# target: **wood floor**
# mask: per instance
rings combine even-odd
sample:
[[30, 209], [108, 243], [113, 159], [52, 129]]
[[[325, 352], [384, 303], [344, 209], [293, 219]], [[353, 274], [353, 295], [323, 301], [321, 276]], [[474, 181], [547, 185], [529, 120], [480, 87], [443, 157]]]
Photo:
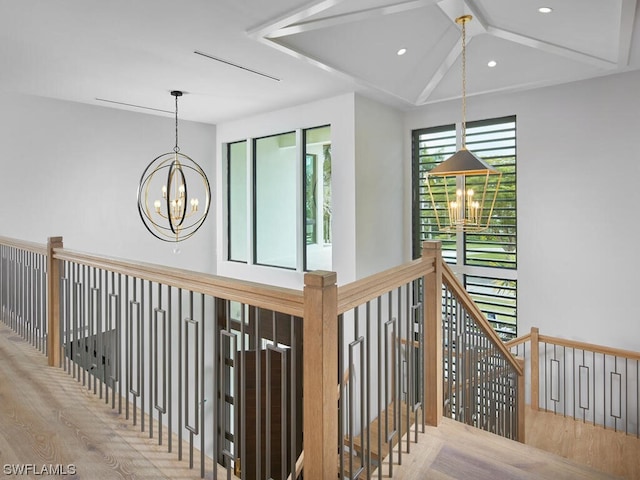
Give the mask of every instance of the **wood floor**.
[[[199, 479], [199, 469], [189, 470], [187, 461], [182, 461], [142, 433], [60, 369], [47, 367], [45, 357], [0, 322], [0, 478], [67, 478], [101, 480], [124, 479]], [[542, 448], [547, 448], [583, 462], [576, 463], [551, 453], [524, 445], [445, 419], [439, 428], [427, 427], [426, 433], [420, 435], [420, 444], [411, 446], [411, 454], [403, 456], [403, 466], [394, 466], [393, 479], [475, 480], [606, 479], [615, 478], [640, 479], [640, 440], [607, 431], [604, 439], [589, 430], [590, 426], [530, 411], [527, 416], [527, 441]], [[74, 466], [75, 476], [42, 475], [42, 468], [67, 468]], [[31, 465], [31, 475], [8, 475], [5, 469], [13, 465]], [[573, 434], [585, 435], [586, 442], [566, 441]], [[213, 478], [212, 465], [208, 465], [205, 478]], [[560, 420], [568, 423], [560, 427], [551, 423]], [[387, 478], [388, 467], [383, 463], [383, 478]], [[586, 464], [611, 473], [605, 473], [589, 468]], [[226, 473], [219, 472], [218, 478], [226, 478]]]
[[[46, 358], [0, 322], [0, 478], [68, 478], [94, 480], [137, 479], [199, 479], [199, 467], [194, 470], [188, 469], [188, 460], [178, 461], [176, 454], [167, 454], [166, 446], [158, 447], [156, 439], [150, 439], [100, 400], [60, 369], [46, 366]], [[13, 468], [30, 468], [27, 476], [8, 472]], [[67, 475], [45, 475], [50, 469]], [[209, 479], [213, 476], [211, 467], [207, 469]], [[227, 478], [223, 473], [217, 478]]]
[[[582, 480], [611, 479], [619, 477], [598, 471], [548, 452], [519, 443], [445, 418], [439, 427], [426, 427], [426, 433], [419, 435], [419, 444], [411, 446], [411, 454], [404, 457], [402, 466], [394, 466], [393, 479], [402, 480], [505, 480], [509, 479], [526, 480]], [[388, 465], [383, 465], [384, 478], [388, 478]]]
[[526, 416], [526, 444], [552, 452], [598, 470], [631, 480], [640, 480], [640, 440], [635, 436], [627, 435], [587, 423], [577, 422], [570, 418], [565, 418], [561, 415], [528, 409]]

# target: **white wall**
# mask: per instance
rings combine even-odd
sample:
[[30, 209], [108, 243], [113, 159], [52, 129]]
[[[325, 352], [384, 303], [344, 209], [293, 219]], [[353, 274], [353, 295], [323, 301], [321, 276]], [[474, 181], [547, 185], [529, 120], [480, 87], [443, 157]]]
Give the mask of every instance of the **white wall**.
[[[640, 313], [637, 302], [640, 268], [640, 252], [636, 246], [640, 230], [640, 188], [640, 157], [636, 138], [640, 131], [640, 71], [519, 93], [468, 98], [468, 121], [517, 114], [518, 192], [518, 312], [519, 334], [524, 334], [534, 325], [543, 333], [626, 349], [640, 350]], [[459, 121], [460, 107], [458, 101], [445, 104], [424, 107], [406, 115], [406, 131]], [[405, 191], [405, 216], [410, 213], [410, 193]], [[408, 139], [404, 151], [411, 152]], [[408, 169], [404, 178], [411, 178]], [[404, 248], [411, 243], [408, 237]]]
[[[460, 102], [422, 107], [404, 115], [402, 131], [396, 131], [397, 112], [352, 94], [337, 97], [217, 126], [180, 121], [180, 146], [206, 169], [214, 188], [213, 212], [197, 236], [181, 244], [181, 255], [172, 254], [172, 245], [153, 238], [139, 220], [134, 196], [140, 175], [150, 160], [173, 147], [172, 119], [42, 98], [0, 93], [3, 107], [0, 117], [0, 133], [4, 149], [0, 162], [0, 207], [1, 235], [43, 243], [50, 236], [63, 235], [67, 248], [203, 271], [215, 271], [213, 252], [217, 252], [218, 274], [300, 288], [303, 273], [225, 262], [221, 249], [224, 231], [214, 227], [216, 213], [221, 214], [222, 184], [214, 179], [212, 163], [223, 142], [328, 124], [332, 124], [334, 233], [333, 264], [341, 284], [410, 259], [411, 229], [410, 130], [460, 121]], [[519, 333], [537, 325], [544, 333], [640, 351], [640, 320], [634, 299], [639, 284], [640, 254], [634, 245], [638, 233], [640, 194], [636, 183], [640, 172], [636, 136], [640, 129], [640, 72], [635, 72], [520, 93], [468, 98], [468, 120], [517, 115], [518, 155], [518, 245]], [[403, 164], [404, 179], [395, 175]]]
[[[179, 244], [181, 251], [179, 255], [173, 253], [173, 244], [160, 241], [148, 233], [139, 217], [136, 200], [136, 191], [141, 174], [149, 162], [162, 153], [172, 151], [174, 144], [174, 119], [23, 95], [0, 93], [0, 134], [3, 152], [0, 158], [0, 189], [2, 196], [0, 203], [0, 235], [44, 244], [49, 236], [63, 236], [66, 247], [76, 250], [213, 273], [215, 210], [193, 238]], [[180, 121], [180, 149], [199, 163], [215, 185], [213, 175], [215, 126]]]
[[[347, 94], [328, 99], [217, 125], [217, 150], [219, 158], [223, 158], [224, 144], [249, 138], [259, 137], [330, 124], [331, 128], [332, 156], [332, 201], [334, 206], [332, 228], [333, 250], [333, 268], [338, 274], [338, 283], [343, 284], [354, 280], [356, 275], [355, 224], [356, 220], [355, 201], [355, 179], [354, 108], [355, 98], [353, 94]], [[223, 162], [217, 162], [217, 213], [220, 219], [217, 230], [217, 271], [219, 275], [299, 289], [303, 286], [303, 272], [227, 261], [225, 252], [226, 232], [224, 214], [225, 179]]]
[[[402, 218], [404, 182], [402, 164], [407, 160], [403, 154], [403, 125], [401, 112], [358, 95], [349, 94], [217, 126], [218, 150], [221, 159], [225, 143], [304, 128], [330, 124], [332, 145], [333, 270], [337, 272], [340, 285], [400, 264], [403, 260], [403, 251], [397, 246], [403, 243], [405, 226]], [[218, 274], [300, 289], [303, 284], [303, 273], [226, 261], [225, 250], [221, 247], [218, 251]], [[218, 245], [224, 245], [226, 228], [222, 225], [224, 184], [221, 179], [216, 190], [221, 194], [218, 202], [219, 210]], [[218, 165], [218, 178], [224, 179], [223, 165]]]
[[405, 136], [402, 115], [396, 110], [360, 96], [356, 96], [356, 211], [357, 277], [361, 278], [401, 264], [404, 260], [401, 247], [406, 234], [403, 218], [403, 193], [412, 183], [405, 184], [403, 164], [410, 163], [410, 151], [403, 154], [403, 140]]

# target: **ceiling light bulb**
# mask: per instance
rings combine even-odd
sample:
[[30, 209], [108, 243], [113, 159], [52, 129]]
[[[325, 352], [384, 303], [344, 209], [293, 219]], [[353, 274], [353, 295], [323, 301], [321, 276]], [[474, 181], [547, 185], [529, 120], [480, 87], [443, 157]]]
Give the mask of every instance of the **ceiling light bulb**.
[[406, 48], [402, 48], [397, 51], [397, 55], [400, 56], [404, 55], [407, 51], [407, 49]]
[[554, 10], [552, 8], [548, 7], [541, 7], [537, 10], [541, 13], [550, 13]]
[[497, 64], [498, 63], [494, 60], [490, 60], [492, 61], [489, 61], [487, 65], [488, 65], [488, 67], [492, 68], [496, 66]]

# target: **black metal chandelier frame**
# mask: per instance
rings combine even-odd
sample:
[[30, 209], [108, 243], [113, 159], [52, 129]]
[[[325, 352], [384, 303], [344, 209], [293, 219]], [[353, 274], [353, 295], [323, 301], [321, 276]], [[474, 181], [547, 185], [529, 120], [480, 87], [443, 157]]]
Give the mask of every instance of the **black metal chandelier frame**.
[[[160, 155], [150, 162], [141, 176], [137, 192], [138, 210], [143, 223], [149, 232], [158, 239], [169, 242], [179, 242], [192, 237], [205, 221], [210, 207], [211, 193], [210, 184], [204, 170], [190, 157], [180, 152], [178, 144], [178, 98], [183, 95], [181, 91], [172, 91], [171, 95], [175, 97], [175, 145], [173, 151]], [[200, 209], [200, 200], [194, 196], [189, 199], [189, 191], [195, 191], [200, 194], [204, 194], [204, 206]], [[154, 192], [162, 194], [162, 199], [151, 200]], [[190, 188], [189, 183], [193, 186], [195, 182], [196, 188]]]

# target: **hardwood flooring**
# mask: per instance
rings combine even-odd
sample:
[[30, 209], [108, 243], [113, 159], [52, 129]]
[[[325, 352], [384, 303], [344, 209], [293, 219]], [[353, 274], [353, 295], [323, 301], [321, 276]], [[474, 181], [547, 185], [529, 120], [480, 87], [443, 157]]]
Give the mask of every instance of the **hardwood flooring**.
[[526, 415], [526, 428], [525, 435], [527, 444], [544, 450], [556, 453], [563, 457], [568, 458], [598, 470], [632, 480], [640, 480], [640, 441], [637, 437], [590, 424], [576, 421], [550, 412], [534, 411], [528, 408]]
[[[179, 461], [174, 453], [168, 455], [166, 448], [131, 424], [62, 370], [46, 366], [46, 358], [0, 322], [0, 479], [23, 478], [69, 478], [93, 480], [130, 479], [200, 479], [199, 469], [189, 470], [187, 460]], [[427, 427], [426, 433], [420, 435], [420, 444], [411, 444], [411, 454], [403, 454], [403, 464], [393, 468], [393, 479], [475, 480], [606, 479], [617, 478], [640, 480], [640, 440], [545, 413], [529, 411], [527, 415], [527, 442], [582, 462], [578, 463], [540, 449], [517, 443], [445, 418], [439, 428]], [[61, 468], [68, 474], [72, 465], [76, 475], [43, 475], [43, 468]], [[15, 475], [6, 471], [14, 466], [31, 467], [30, 475]], [[213, 478], [213, 464], [207, 465], [205, 478]], [[388, 478], [388, 466], [383, 462], [383, 478]], [[218, 471], [218, 478], [226, 478], [226, 472]], [[574, 435], [581, 439], [573, 442]]]
[[[175, 453], [168, 454], [165, 446], [157, 446], [158, 439], [150, 439], [136, 427], [119, 415], [61, 369], [47, 366], [45, 357], [0, 322], [0, 479], [21, 478], [68, 478], [94, 480], [134, 479], [200, 479], [199, 466], [192, 470], [188, 468], [188, 460], [178, 461]], [[22, 475], [17, 475], [14, 468], [29, 469]], [[205, 478], [212, 478], [213, 472], [210, 464]], [[219, 474], [217, 478], [226, 478], [226, 474]]]
[[[411, 446], [411, 454], [403, 457], [403, 465], [394, 467], [393, 480], [415, 480], [419, 479], [448, 480], [580, 480], [612, 479], [618, 477], [598, 471], [548, 452], [531, 447], [445, 418], [439, 427], [426, 427], [426, 433], [420, 434], [419, 443]], [[383, 478], [388, 478], [388, 465], [383, 464]]]

